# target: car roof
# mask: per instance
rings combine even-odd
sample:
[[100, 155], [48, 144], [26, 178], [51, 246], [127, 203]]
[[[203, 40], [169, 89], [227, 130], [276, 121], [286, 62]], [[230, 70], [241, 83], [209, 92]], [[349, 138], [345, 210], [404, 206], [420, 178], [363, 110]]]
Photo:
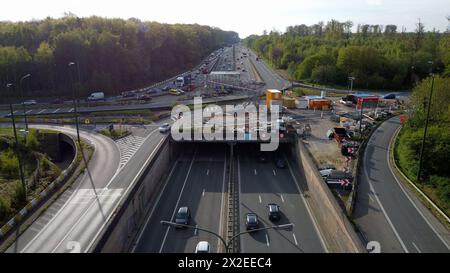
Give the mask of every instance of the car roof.
[[180, 213], [187, 213], [188, 209], [188, 207], [180, 207], [178, 211]]
[[197, 245], [197, 250], [204, 251], [208, 251], [209, 249], [209, 243], [206, 241], [200, 241]]

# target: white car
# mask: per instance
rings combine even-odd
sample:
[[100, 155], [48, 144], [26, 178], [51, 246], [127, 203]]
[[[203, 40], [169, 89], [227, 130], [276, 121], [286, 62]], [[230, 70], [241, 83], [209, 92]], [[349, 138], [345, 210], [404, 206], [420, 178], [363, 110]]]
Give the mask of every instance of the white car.
[[166, 123], [162, 124], [159, 128], [160, 133], [166, 133], [170, 131], [171, 127], [169, 123]]
[[26, 101], [25, 101], [21, 104], [26, 105], [35, 105], [38, 103], [34, 100], [28, 100]]
[[195, 251], [195, 253], [210, 253], [210, 246], [208, 242], [206, 241], [200, 241], [197, 245]]

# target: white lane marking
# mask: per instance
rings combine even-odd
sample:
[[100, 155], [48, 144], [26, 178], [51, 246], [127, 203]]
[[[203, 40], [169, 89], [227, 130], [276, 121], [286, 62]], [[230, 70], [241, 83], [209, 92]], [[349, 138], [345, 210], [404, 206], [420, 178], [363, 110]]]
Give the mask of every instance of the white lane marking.
[[[170, 221], [172, 221], [175, 215], [177, 209], [184, 189], [189, 176], [194, 162], [195, 160], [197, 150], [195, 150], [194, 155], [191, 162], [182, 187], [172, 214]], [[163, 248], [170, 228], [170, 226], [168, 226], [166, 230], [165, 235], [162, 242], [159, 252], [160, 253], [162, 253]]]
[[[226, 154], [225, 152], [224, 161], [224, 165], [223, 170], [224, 168], [223, 175], [222, 191], [221, 198], [221, 207], [219, 225], [219, 235], [223, 236], [222, 235], [223, 231], [222, 221], [223, 223], [223, 213], [224, 205], [225, 189], [225, 185], [226, 169], [226, 165], [227, 159]], [[219, 253], [221, 241], [219, 237], [217, 240], [217, 253]]]
[[33, 111], [33, 109], [29, 110], [24, 113], [27, 114]]
[[392, 174], [392, 175], [402, 191], [413, 206], [421, 216], [431, 229], [441, 241], [447, 248], [448, 249], [450, 249], [450, 247], [448, 243], [442, 237], [440, 233], [436, 231], [434, 227], [424, 215], [422, 212], [413, 201], [409, 195], [404, 188], [402, 184], [397, 178], [392, 169], [390, 162], [390, 157], [389, 159], [391, 146], [392, 141], [390, 141], [388, 146], [387, 153], [387, 158], [388, 166]]
[[257, 172], [255, 168], [254, 170], [254, 174], [257, 175]]
[[297, 180], [293, 172], [290, 164], [285, 155], [284, 156], [284, 157], [287, 163], [288, 168], [292, 177], [294, 181], [300, 196], [303, 203], [304, 204], [309, 216], [312, 221], [315, 231], [318, 236], [321, 243], [322, 247], [327, 254], [329, 251], [326, 244], [322, 234], [319, 228], [318, 229], [318, 224], [316, 219], [313, 215], [310, 208], [303, 195], [303, 193], [300, 188]]
[[41, 114], [43, 112], [47, 110], [48, 109], [44, 109], [40, 110], [37, 114]]
[[165, 182], [164, 186], [162, 190], [159, 194], [155, 203], [143, 227], [140, 232], [136, 241], [132, 249], [132, 252], [135, 252], [137, 246], [140, 241], [142, 236], [148, 225], [149, 221], [151, 218], [155, 210], [158, 205], [162, 195], [164, 192], [169, 180], [170, 180], [176, 167], [178, 163], [178, 161], [177, 159], [170, 173]]
[[280, 197], [283, 203], [285, 202], [282, 194], [280, 194]]
[[75, 108], [71, 108], [68, 112], [72, 112], [74, 109]]
[[210, 170], [208, 169], [206, 173], [206, 175], [209, 175]]
[[58, 108], [51, 113], [55, 113], [59, 111], [61, 109], [59, 108]]
[[369, 198], [373, 203], [375, 201], [372, 197], [371, 195], [374, 193], [369, 193]]
[[194, 231], [194, 236], [197, 236], [198, 230], [198, 228], [197, 230], [198, 225], [196, 225]]
[[267, 233], [265, 234], [266, 242], [267, 247], [271, 246], [270, 245], [268, 234]]
[[18, 110], [15, 110], [13, 113], [13, 114], [17, 114], [15, 113], [18, 112]]
[[296, 245], [298, 246], [298, 243], [295, 235], [293, 232], [293, 236], [295, 244]]
[[[366, 161], [364, 158], [364, 160], [363, 168], [364, 170], [364, 174], [366, 177], [369, 184], [370, 189], [373, 193], [377, 202], [383, 213], [388, 223], [393, 231], [395, 236], [396, 236], [400, 243], [403, 249], [406, 253], [410, 253], [409, 252], [399, 234], [393, 224], [386, 211], [380, 201], [378, 195], [375, 190], [372, 184], [369, 176], [365, 167], [364, 166], [369, 166]], [[367, 145], [371, 145], [371, 140], [367, 143]]]
[[418, 247], [413, 241], [412, 244], [416, 249], [418, 253], [422, 253], [420, 249]]
[[260, 194], [259, 197], [259, 203], [262, 203], [262, 200]]
[[274, 176], [276, 176], [276, 172], [274, 168], [273, 171]]
[[203, 197], [205, 193], [205, 188], [203, 188], [202, 195]]

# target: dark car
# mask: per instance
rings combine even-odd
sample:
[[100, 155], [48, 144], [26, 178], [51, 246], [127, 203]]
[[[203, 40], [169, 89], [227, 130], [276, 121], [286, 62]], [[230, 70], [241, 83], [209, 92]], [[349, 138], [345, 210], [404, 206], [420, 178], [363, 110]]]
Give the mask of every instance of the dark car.
[[265, 153], [259, 153], [258, 156], [258, 161], [262, 163], [266, 163], [267, 161], [267, 157]]
[[257, 214], [253, 213], [247, 213], [246, 218], [246, 229], [249, 230], [253, 229], [257, 229], [259, 225], [258, 217]]
[[152, 99], [152, 97], [146, 94], [142, 95], [141, 95], [137, 98], [140, 100], [147, 101], [151, 101]]
[[280, 209], [279, 205], [278, 205], [274, 203], [270, 203], [266, 206], [268, 211], [268, 216], [269, 220], [273, 221], [277, 221], [280, 220], [281, 216]]
[[[188, 225], [190, 220], [191, 214], [190, 216], [190, 211], [188, 207], [180, 207], [176, 215], [175, 222], [175, 223], [179, 224]], [[175, 226], [178, 227], [180, 226]]]
[[277, 168], [281, 168], [282, 169], [286, 168], [286, 161], [282, 158], [278, 158], [275, 163]]

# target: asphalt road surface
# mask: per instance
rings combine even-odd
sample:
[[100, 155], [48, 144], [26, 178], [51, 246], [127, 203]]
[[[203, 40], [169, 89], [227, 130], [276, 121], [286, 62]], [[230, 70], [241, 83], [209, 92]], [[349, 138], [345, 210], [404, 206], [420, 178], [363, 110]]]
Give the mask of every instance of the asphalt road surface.
[[449, 252], [449, 244], [450, 234], [421, 203], [413, 193], [393, 175], [388, 159], [389, 153], [389, 143], [395, 132], [400, 126], [399, 118], [395, 117], [383, 123], [373, 134], [368, 144], [364, 155], [356, 203], [353, 217], [367, 241], [376, 241], [380, 243], [382, 252]]
[[[246, 214], [250, 212], [257, 213], [261, 228], [290, 223], [294, 224], [293, 228], [284, 230], [276, 229], [263, 230], [241, 236], [241, 252], [258, 252], [285, 253], [294, 252], [298, 253], [311, 252], [324, 252], [321, 238], [315, 227], [298, 186], [293, 175], [290, 165], [282, 169], [276, 167], [274, 160], [280, 157], [284, 157], [282, 152], [266, 153], [267, 162], [260, 162], [258, 158], [259, 145], [241, 145], [236, 148], [238, 167], [238, 180], [240, 192], [240, 232], [246, 231], [245, 220]], [[265, 206], [270, 203], [277, 203], [281, 208], [282, 216], [279, 222], [271, 222], [268, 218], [268, 213]]]
[[223, 222], [225, 218], [223, 214], [225, 181], [226, 155], [226, 145], [208, 144], [200, 145], [187, 145], [183, 148], [184, 152], [174, 164], [173, 168], [164, 188], [159, 197], [154, 209], [149, 213], [145, 224], [139, 235], [133, 252], [174, 253], [193, 253], [198, 242], [204, 240], [209, 242], [212, 252], [218, 252], [222, 246], [218, 242], [218, 238], [208, 233], [195, 229], [176, 229], [161, 224], [160, 220], [174, 221], [176, 213], [179, 207], [186, 206], [190, 209], [192, 217], [189, 225], [200, 227], [223, 235]]
[[[88, 166], [88, 171], [81, 175], [71, 188], [65, 191], [16, 241], [6, 252], [69, 252], [73, 250], [74, 246], [82, 252], [87, 251], [119, 202], [122, 195], [127, 189], [146, 161], [164, 137], [155, 127], [146, 138], [142, 145], [123, 167], [118, 172], [120, 155], [116, 144], [111, 140], [99, 134], [81, 131], [81, 137], [92, 143], [95, 147], [95, 152]], [[46, 126], [37, 127], [53, 129], [74, 135], [75, 131], [72, 127]]]

